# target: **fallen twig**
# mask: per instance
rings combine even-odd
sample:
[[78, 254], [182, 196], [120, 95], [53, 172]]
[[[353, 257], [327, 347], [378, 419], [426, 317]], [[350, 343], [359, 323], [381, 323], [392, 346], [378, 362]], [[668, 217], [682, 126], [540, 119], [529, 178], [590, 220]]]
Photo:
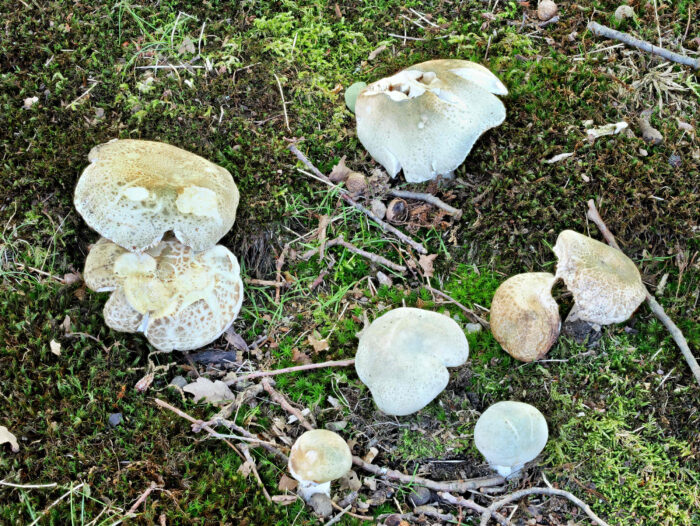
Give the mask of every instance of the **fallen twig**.
[[446, 481], [440, 482], [416, 476], [404, 474], [398, 471], [375, 465], [367, 462], [357, 456], [353, 456], [353, 464], [369, 472], [388, 480], [393, 480], [407, 484], [413, 484], [425, 487], [432, 490], [437, 491], [461, 493], [481, 487], [496, 486], [504, 483], [505, 479], [499, 475], [495, 475], [490, 477], [453, 481]]
[[139, 497], [136, 501], [127, 512], [127, 516], [135, 515], [138, 508], [156, 488], [157, 486], [155, 482], [151, 482], [149, 486]]
[[446, 299], [450, 302], [454, 304], [464, 311], [472, 320], [482, 325], [482, 327], [488, 330], [490, 326], [489, 322], [485, 320], [478, 315], [471, 309], [468, 308], [444, 292], [427, 285], [423, 285], [423, 287], [432, 292]]
[[7, 482], [4, 480], [0, 480], [0, 486], [6, 486], [15, 488], [28, 489], [52, 488], [57, 486], [57, 483], [41, 484], [18, 484]]
[[588, 516], [592, 520], [600, 526], [610, 526], [594, 513], [587, 504], [572, 494], [566, 491], [552, 488], [530, 488], [515, 492], [492, 504], [484, 511], [481, 517], [480, 526], [486, 526], [493, 513], [507, 504], [533, 494], [564, 497], [580, 507]]
[[463, 211], [460, 209], [455, 208], [447, 204], [432, 194], [408, 191], [396, 189], [390, 189], [389, 192], [392, 196], [404, 198], [408, 198], [426, 202], [444, 210], [458, 219], [462, 217]]
[[347, 512], [351, 509], [352, 505], [349, 505], [344, 508], [335, 516], [325, 523], [325, 526], [332, 526], [333, 524], [337, 524]]
[[281, 98], [282, 102], [282, 106], [284, 114], [285, 124], [287, 129], [291, 134], [291, 129], [290, 129], [288, 116], [286, 106], [286, 102], [284, 96], [283, 91], [280, 80], [276, 74], [273, 74], [276, 80]]
[[308, 430], [313, 430], [314, 426], [308, 422], [301, 412], [290, 404], [284, 396], [273, 388], [270, 382], [269, 378], [264, 378], [262, 381], [263, 388], [275, 402], [279, 403], [284, 410], [296, 417], [301, 425]]
[[276, 264], [276, 268], [275, 303], [279, 303], [280, 297], [280, 293], [283, 282], [281, 273], [285, 260], [285, 259], [290, 247], [290, 243], [284, 244], [284, 246], [280, 255], [277, 260]]
[[[156, 397], [154, 400], [156, 404], [175, 413], [179, 416], [186, 419], [194, 424], [201, 425], [201, 429], [203, 429], [215, 438], [218, 438], [222, 440], [232, 449], [236, 452], [244, 463], [248, 460], [244, 454], [232, 443], [221, 435], [208, 425], [202, 425], [202, 421], [192, 417], [183, 411]], [[257, 471], [255, 463], [251, 463], [251, 470], [254, 474], [256, 479], [262, 490], [268, 502], [272, 502], [271, 498], [264, 485]]]
[[[666, 313], [663, 308], [645, 286], [646, 299], [651, 311], [662, 323], [666, 327], [681, 351], [686, 361], [697, 381], [700, 385], [700, 366], [690, 350], [688, 343], [682, 332]], [[614, 235], [609, 230], [600, 216], [593, 200], [589, 200], [587, 216], [600, 230], [609, 245], [619, 250], [621, 250], [615, 239]]]
[[620, 41], [629, 46], [660, 56], [664, 59], [692, 67], [694, 69], [700, 69], [700, 59], [696, 59], [673, 52], [636, 38], [626, 33], [615, 30], [603, 25], [590, 21], [586, 28], [596, 35]]
[[283, 280], [281, 281], [267, 280], [251, 278], [246, 278], [245, 281], [246, 284], [257, 286], [272, 286], [278, 288], [282, 287], [286, 288], [290, 284]]
[[244, 381], [248, 381], [256, 378], [273, 376], [293, 372], [330, 367], [342, 367], [354, 365], [355, 361], [354, 359], [348, 359], [346, 360], [330, 361], [319, 363], [315, 363], [268, 371], [260, 371], [251, 373], [225, 382], [228, 385], [232, 385]]
[[[399, 272], [404, 272], [408, 269], [406, 267], [393, 262], [379, 255], [363, 250], [344, 240], [344, 237], [341, 235], [325, 243], [325, 249], [339, 245], [354, 253], [359, 255], [375, 263], [380, 264]], [[311, 249], [300, 256], [301, 259], [306, 260], [310, 259], [311, 257], [322, 250], [323, 244], [317, 248]]]
[[382, 220], [371, 211], [353, 199], [349, 193], [336, 185], [315, 167], [301, 151], [294, 144], [290, 144], [288, 149], [311, 170], [315, 176], [330, 187], [337, 189], [342, 199], [374, 221], [384, 232], [390, 232], [403, 242], [409, 245], [421, 254], [428, 254], [424, 246], [411, 238], [396, 228]]
[[[462, 497], [455, 496], [447, 492], [438, 492], [438, 496], [443, 500], [448, 503], [466, 508], [481, 514], [487, 513], [487, 508], [478, 504], [471, 499], [466, 499]], [[500, 524], [503, 526], [509, 526], [509, 522], [505, 517], [500, 514], [495, 512], [491, 512], [491, 516]]]
[[[374, 521], [375, 519], [374, 517], [361, 515], [347, 511], [346, 514], [364, 521]], [[340, 506], [335, 502], [331, 500], [331, 505], [336, 509], [340, 511], [346, 509]]]

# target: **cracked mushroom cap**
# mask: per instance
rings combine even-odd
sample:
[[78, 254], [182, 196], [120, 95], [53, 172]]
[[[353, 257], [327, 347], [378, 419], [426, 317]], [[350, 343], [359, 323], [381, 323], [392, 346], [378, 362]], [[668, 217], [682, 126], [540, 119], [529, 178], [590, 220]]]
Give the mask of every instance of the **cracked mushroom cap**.
[[602, 325], [620, 323], [628, 319], [644, 300], [647, 295], [637, 266], [622, 252], [594, 239], [570, 230], [565, 230], [559, 234], [553, 250], [558, 259], [556, 278], [562, 278], [574, 297], [575, 304], [569, 319], [573, 321], [577, 319]]
[[132, 253], [102, 237], [89, 251], [84, 271], [84, 278], [88, 287], [98, 292], [113, 291], [103, 310], [106, 324], [115, 330], [123, 332], [143, 332], [153, 346], [163, 351], [196, 349], [214, 341], [231, 325], [240, 310], [243, 298], [243, 286], [236, 257], [220, 244], [198, 254], [172, 237], [165, 239], [142, 254]]
[[360, 335], [355, 364], [356, 371], [361, 381], [368, 386], [379, 409], [389, 415], [407, 415], [422, 409], [443, 391], [449, 380], [448, 368], [462, 365], [469, 357], [469, 347], [466, 337], [457, 323], [447, 316], [437, 313], [414, 308], [398, 308], [388, 312], [375, 320]]
[[234, 223], [240, 195], [231, 175], [227, 170], [197, 155], [164, 143], [139, 140], [114, 140], [91, 149], [89, 155], [90, 165], [84, 170], [77, 184], [74, 196], [75, 207], [89, 226], [106, 238], [131, 251], [142, 251], [157, 244], [169, 230], [183, 243], [198, 251], [205, 250], [215, 245], [230, 229]]
[[475, 445], [492, 467], [501, 475], [505, 477], [520, 470], [524, 464], [536, 458], [544, 448], [548, 439], [548, 428], [545, 418], [538, 409], [531, 405], [525, 403], [513, 401], [503, 401], [492, 405], [485, 411], [478, 420], [474, 430], [474, 437]]
[[508, 354], [521, 361], [528, 362], [540, 359], [545, 355], [557, 339], [561, 325], [558, 306], [551, 294], [551, 289], [556, 279], [554, 275], [549, 273], [523, 273], [511, 277], [501, 284], [495, 292], [490, 309], [490, 323], [493, 336]]
[[505, 118], [505, 106], [495, 95], [506, 95], [508, 91], [498, 78], [483, 66], [469, 61], [446, 59], [430, 61], [414, 65], [390, 77], [379, 80], [365, 87], [357, 97], [355, 105], [358, 138], [373, 158], [383, 166], [392, 178], [402, 169], [407, 182], [422, 182], [440, 175], [449, 175], [463, 162], [477, 139], [487, 130], [501, 124]]
[[301, 482], [325, 483], [343, 477], [352, 467], [352, 454], [346, 441], [339, 434], [327, 430], [317, 429], [305, 432], [297, 439], [291, 449], [288, 466], [290, 472], [295, 479]]

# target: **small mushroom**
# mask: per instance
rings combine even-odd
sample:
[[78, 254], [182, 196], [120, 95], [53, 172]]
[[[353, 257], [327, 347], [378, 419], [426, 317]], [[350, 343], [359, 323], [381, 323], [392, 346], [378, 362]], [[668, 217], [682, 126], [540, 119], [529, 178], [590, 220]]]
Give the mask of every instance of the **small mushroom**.
[[345, 182], [346, 188], [351, 194], [356, 195], [362, 194], [366, 192], [367, 188], [367, 182], [366, 177], [362, 174], [358, 172], [350, 172]]
[[386, 207], [385, 216], [386, 214], [386, 219], [390, 222], [397, 222], [404, 221], [406, 218], [408, 213], [408, 209], [406, 201], [400, 198], [396, 198], [391, 200]]
[[198, 251], [205, 250], [215, 245], [230, 229], [234, 223], [240, 195], [231, 175], [227, 170], [197, 155], [164, 143], [129, 139], [112, 141], [93, 148], [88, 157], [91, 163], [83, 172], [76, 187], [74, 198], [75, 207], [90, 227], [106, 238], [131, 251], [142, 251], [157, 244], [167, 231], [173, 231], [178, 240]]
[[531, 405], [525, 403], [513, 401], [503, 401], [492, 405], [481, 415], [476, 424], [474, 431], [474, 439], [476, 447], [486, 459], [491, 467], [501, 475], [508, 478], [523, 468], [524, 464], [536, 458], [544, 448], [548, 439], [548, 428], [545, 418], [538, 409]]
[[558, 8], [555, 2], [551, 0], [541, 0], [538, 4], [537, 13], [538, 17], [541, 21], [545, 21], [549, 20], [555, 16], [558, 12]]
[[561, 326], [558, 307], [550, 292], [555, 280], [554, 274], [540, 272], [519, 274], [511, 277], [501, 284], [495, 292], [490, 309], [490, 326], [494, 337], [507, 353], [520, 361], [529, 362], [541, 359], [549, 350], [557, 339]]
[[407, 182], [421, 182], [443, 175], [450, 175], [465, 159], [477, 139], [487, 130], [501, 124], [505, 118], [505, 107], [496, 95], [504, 95], [509, 92], [496, 76], [483, 66], [469, 61], [448, 59], [430, 61], [414, 65], [390, 77], [376, 81], [360, 91], [355, 104], [358, 138], [373, 158], [383, 166], [393, 179], [402, 169]]
[[642, 137], [645, 142], [652, 145], [656, 145], [661, 144], [664, 140], [664, 138], [660, 131], [652, 126], [647, 118], [643, 117], [640, 117], [639, 122], [639, 126], [642, 133]]
[[360, 91], [365, 88], [367, 84], [364, 82], [357, 82], [348, 87], [345, 92], [344, 99], [347, 107], [351, 112], [355, 113], [355, 108], [356, 100], [358, 96]]
[[361, 381], [368, 386], [379, 409], [388, 415], [407, 415], [422, 409], [443, 391], [449, 380], [448, 367], [455, 367], [463, 364], [469, 356], [469, 347], [466, 337], [457, 323], [447, 316], [437, 313], [414, 308], [398, 308], [388, 312], [375, 320], [360, 333], [355, 365], [356, 371]]
[[628, 319], [644, 300], [646, 293], [639, 271], [633, 262], [622, 252], [594, 239], [570, 230], [565, 230], [559, 234], [553, 250], [558, 259], [555, 277], [563, 279], [568, 289], [572, 292], [575, 303], [567, 321], [583, 320], [592, 323], [603, 325], [623, 322]]
[[635, 14], [634, 10], [630, 5], [623, 4], [616, 8], [614, 14], [614, 18], [619, 22], [629, 18], [634, 18]]
[[93, 290], [113, 292], [104, 307], [105, 321], [109, 327], [121, 332], [143, 332], [151, 344], [160, 351], [187, 350], [199, 348], [215, 340], [232, 324], [240, 309], [243, 298], [243, 287], [237, 258], [221, 244], [199, 253], [170, 237], [142, 254], [132, 253], [110, 241], [102, 238], [89, 251], [83, 275], [87, 286]]
[[318, 429], [305, 432], [297, 439], [291, 449], [288, 466], [289, 472], [299, 483], [298, 493], [307, 503], [315, 493], [322, 493], [330, 498], [330, 482], [342, 477], [350, 471], [352, 464], [352, 455], [347, 443], [341, 436], [331, 431]]

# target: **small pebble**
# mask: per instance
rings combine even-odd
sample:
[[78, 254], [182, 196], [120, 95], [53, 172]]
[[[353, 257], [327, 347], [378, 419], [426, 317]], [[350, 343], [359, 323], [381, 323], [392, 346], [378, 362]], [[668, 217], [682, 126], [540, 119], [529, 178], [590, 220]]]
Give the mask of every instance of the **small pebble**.
[[178, 387], [183, 388], [189, 383], [183, 376], [178, 375], [171, 380], [170, 384]]
[[629, 18], [634, 18], [635, 14], [634, 10], [631, 6], [622, 4], [615, 11], [614, 15], [615, 19], [619, 22]]
[[546, 21], [552, 18], [557, 14], [558, 10], [556, 3], [551, 0], [541, 0], [538, 5], [537, 12], [538, 18], [542, 21]]
[[675, 153], [670, 156], [668, 161], [671, 166], [676, 169], [681, 167], [682, 165], [682, 160], [681, 156]]
[[109, 415], [108, 422], [110, 426], [114, 428], [121, 424], [123, 420], [122, 414], [120, 413], [113, 413]]
[[333, 513], [333, 509], [332, 505], [331, 500], [328, 496], [322, 493], [315, 493], [309, 499], [308, 503], [312, 508], [315, 514], [321, 517], [328, 517]]
[[371, 212], [375, 215], [380, 219], [384, 219], [387, 209], [386, 205], [382, 201], [378, 199], [374, 199], [371, 203]]
[[465, 326], [465, 330], [467, 334], [476, 333], [481, 331], [482, 327], [480, 324], [476, 323], [467, 323]]
[[416, 486], [411, 492], [408, 497], [409, 502], [414, 506], [421, 506], [431, 501], [432, 495], [430, 490], [422, 486]]
[[389, 276], [384, 273], [380, 271], [378, 271], [376, 276], [380, 285], [385, 285], [389, 287], [393, 286], [393, 282], [392, 280]]

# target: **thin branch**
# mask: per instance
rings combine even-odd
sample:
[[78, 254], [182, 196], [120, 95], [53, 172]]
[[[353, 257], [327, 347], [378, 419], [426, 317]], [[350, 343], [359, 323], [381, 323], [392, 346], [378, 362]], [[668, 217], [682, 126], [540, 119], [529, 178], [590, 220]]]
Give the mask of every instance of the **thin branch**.
[[408, 191], [396, 189], [391, 189], [388, 193], [396, 197], [408, 198], [423, 201], [444, 210], [458, 219], [462, 217], [463, 211], [460, 209], [455, 208], [447, 204], [432, 194]]
[[[478, 504], [471, 499], [466, 499], [462, 497], [455, 496], [447, 492], [438, 492], [438, 495], [441, 499], [450, 504], [463, 507], [472, 510], [481, 515], [488, 511], [486, 508]], [[496, 512], [492, 512], [492, 516], [497, 522], [503, 526], [509, 526], [509, 521], [500, 514]]]
[[[375, 518], [370, 516], [365, 516], [354, 513], [347, 511], [346, 514], [361, 520], [364, 521], [375, 521]], [[344, 509], [335, 502], [331, 500], [331, 505], [336, 509], [340, 511]]]
[[151, 482], [149, 486], [139, 497], [136, 501], [127, 512], [127, 516], [135, 515], [138, 508], [156, 488], [157, 486], [155, 482]]
[[464, 311], [467, 315], [475, 321], [482, 325], [483, 329], [490, 329], [490, 323], [476, 314], [473, 310], [468, 308], [444, 292], [427, 285], [423, 285], [423, 287], [435, 294], [436, 294], [446, 299], [450, 302], [454, 304]]
[[352, 507], [352, 505], [348, 505], [339, 513], [334, 517], [328, 521], [326, 522], [324, 526], [331, 526], [338, 523], [342, 518]]
[[280, 293], [283, 281], [282, 278], [282, 268], [283, 268], [286, 256], [290, 248], [290, 243], [285, 244], [279, 257], [276, 263], [276, 280], [275, 303], [279, 303], [280, 297]]
[[323, 182], [329, 186], [338, 190], [342, 199], [371, 219], [385, 232], [390, 232], [403, 242], [409, 245], [421, 254], [428, 254], [424, 246], [411, 238], [396, 228], [382, 220], [371, 211], [353, 199], [347, 191], [337, 186], [314, 166], [308, 159], [294, 144], [290, 144], [288, 148], [299, 160], [303, 162], [312, 173]]
[[306, 419], [300, 411], [292, 406], [281, 393], [280, 393], [273, 388], [268, 378], [264, 378], [262, 381], [263, 388], [275, 402], [279, 403], [284, 410], [296, 417], [301, 425], [308, 430], [312, 430], [315, 428]]
[[257, 378], [273, 376], [286, 373], [330, 367], [344, 367], [354, 365], [355, 361], [354, 359], [348, 359], [346, 360], [330, 361], [319, 363], [315, 363], [268, 371], [259, 371], [224, 382], [228, 385], [232, 385], [244, 381], [248, 381]]
[[444, 39], [449, 37], [450, 35], [437, 36], [429, 38], [413, 37], [408, 36], [404, 35], [398, 35], [394, 33], [388, 33], [388, 36], [399, 39], [403, 40], [420, 41], [426, 41], [436, 39]]
[[590, 21], [587, 27], [593, 34], [622, 42], [627, 45], [662, 57], [667, 60], [692, 67], [694, 69], [700, 69], [700, 59], [696, 59], [673, 52], [636, 38], [626, 33], [615, 30], [603, 25]]
[[440, 482], [416, 476], [404, 474], [398, 471], [375, 465], [367, 462], [357, 456], [353, 456], [353, 464], [369, 472], [388, 480], [392, 480], [407, 484], [413, 484], [425, 487], [434, 491], [462, 493], [482, 487], [497, 486], [505, 483], [505, 479], [499, 475], [488, 477], [454, 481], [446, 481]]
[[291, 134], [291, 129], [290, 129], [288, 116], [286, 106], [286, 102], [284, 96], [283, 91], [280, 80], [276, 74], [273, 74], [276, 80], [279, 90], [280, 96], [281, 96], [283, 112], [284, 112], [285, 124], [287, 129]]
[[[201, 425], [202, 421], [194, 418], [177, 408], [160, 399], [156, 398], [154, 400], [156, 404], [175, 413], [179, 416], [186, 419], [194, 424]], [[223, 437], [208, 425], [202, 425], [202, 428], [214, 437], [222, 440], [232, 449], [236, 452], [244, 463], [248, 460], [244, 454], [232, 443]], [[270, 496], [261, 480], [254, 463], [251, 463], [251, 470], [254, 474], [268, 502], [272, 502]]]
[[[698, 383], [700, 384], [700, 366], [690, 350], [688, 343], [682, 332], [666, 313], [663, 308], [657, 301], [653, 295], [645, 287], [646, 299], [651, 311], [662, 323], [667, 329], [675, 341]], [[593, 200], [589, 200], [587, 216], [600, 230], [609, 245], [619, 250], [620, 248], [616, 241], [614, 236], [607, 227], [600, 215]]]
[[18, 484], [7, 482], [4, 480], [0, 480], [0, 486], [6, 486], [15, 488], [30, 489], [49, 488], [53, 488], [57, 486], [57, 483], [41, 484]]
[[592, 520], [599, 526], [610, 526], [595, 514], [587, 504], [572, 494], [566, 491], [552, 488], [530, 488], [523, 490], [517, 491], [490, 505], [484, 512], [481, 517], [480, 526], [486, 526], [494, 511], [498, 510], [509, 503], [520, 499], [526, 496], [535, 494], [539, 495], [558, 496], [566, 498], [581, 508], [588, 516]]
[[[326, 249], [330, 247], [339, 245], [354, 253], [359, 255], [375, 263], [380, 264], [399, 272], [404, 272], [408, 269], [406, 267], [393, 262], [379, 255], [363, 250], [344, 240], [342, 235], [336, 238], [326, 242], [325, 247]], [[301, 255], [301, 259], [306, 260], [310, 259], [315, 254], [320, 252], [323, 246], [318, 246], [320, 247], [308, 251]]]

